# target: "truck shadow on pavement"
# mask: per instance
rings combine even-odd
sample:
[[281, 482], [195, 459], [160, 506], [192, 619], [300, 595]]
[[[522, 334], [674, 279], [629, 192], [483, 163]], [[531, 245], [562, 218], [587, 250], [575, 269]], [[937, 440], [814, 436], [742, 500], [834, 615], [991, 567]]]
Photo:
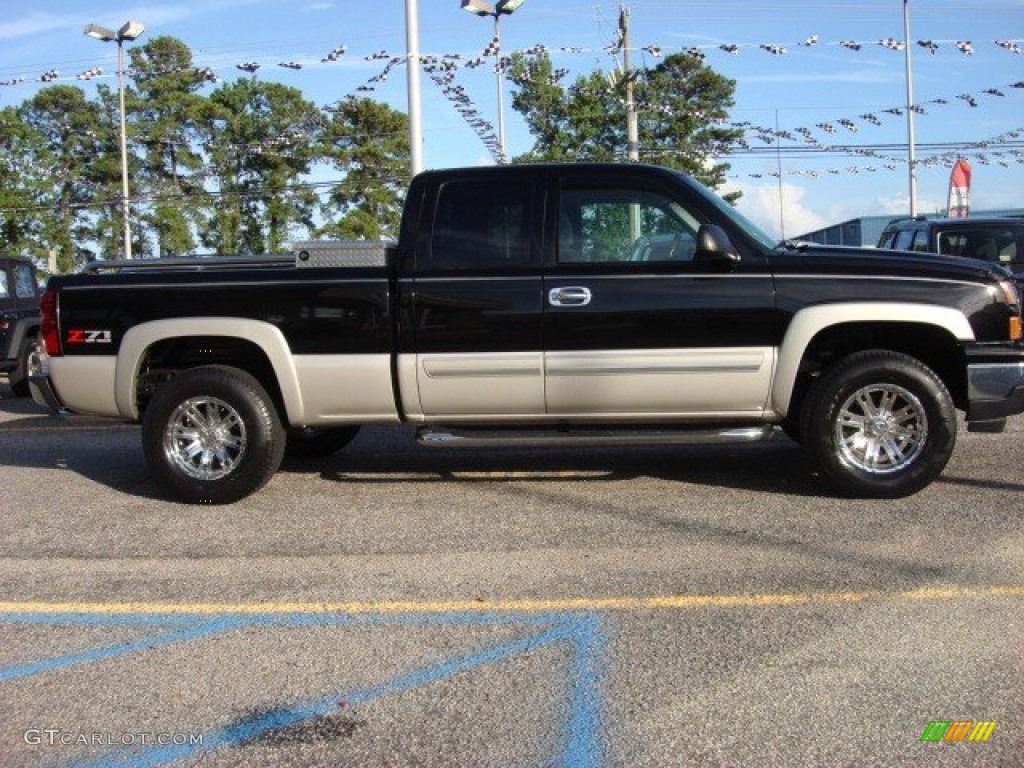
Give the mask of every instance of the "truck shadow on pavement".
[[[285, 460], [279, 472], [287, 474], [315, 474], [324, 480], [346, 485], [427, 483], [616, 482], [651, 476], [667, 481], [769, 493], [812, 496], [828, 492], [810, 472], [801, 449], [781, 436], [767, 445], [736, 447], [625, 448], [437, 449], [418, 446], [406, 429], [372, 428], [343, 451], [321, 460]], [[117, 491], [153, 500], [174, 501], [150, 476], [143, 459], [139, 427], [114, 421], [66, 419], [39, 413], [24, 405], [2, 401], [1, 412], [24, 417], [0, 420], [0, 464], [8, 466], [68, 470]]]
[[[281, 473], [317, 473], [322, 480], [348, 485], [446, 483], [509, 483], [619, 482], [645, 477], [677, 483], [801, 497], [833, 497], [831, 491], [812, 469], [809, 459], [800, 447], [779, 433], [768, 443], [663, 447], [496, 448], [492, 449], [430, 448], [417, 445], [410, 427], [367, 427], [348, 449], [317, 461], [285, 459]], [[0, 465], [65, 469], [117, 491], [153, 500], [173, 501], [150, 477], [143, 460], [138, 426], [100, 418], [54, 416], [27, 398], [14, 398], [7, 387], [0, 385]], [[1001, 491], [1024, 492], [1024, 484], [953, 476], [948, 470], [938, 483]]]
[[462, 482], [507, 483], [619, 482], [644, 477], [674, 482], [789, 495], [816, 496], [828, 492], [811, 472], [801, 448], [785, 438], [780, 436], [768, 445], [603, 448], [471, 449], [423, 448], [410, 444], [406, 449], [369, 451], [360, 449], [358, 442], [339, 454], [315, 463], [286, 462], [286, 468], [295, 471], [320, 468], [321, 479], [346, 484], [418, 483]]

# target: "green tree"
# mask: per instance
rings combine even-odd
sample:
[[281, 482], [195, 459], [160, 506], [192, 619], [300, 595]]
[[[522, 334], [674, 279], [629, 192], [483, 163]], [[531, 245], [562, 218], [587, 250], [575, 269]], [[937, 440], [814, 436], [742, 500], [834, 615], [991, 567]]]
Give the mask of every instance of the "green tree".
[[39, 181], [47, 186], [38, 201], [46, 210], [39, 223], [38, 238], [43, 248], [57, 251], [58, 268], [62, 271], [71, 271], [93, 255], [84, 244], [94, 240], [95, 232], [91, 226], [90, 206], [96, 203], [97, 180], [110, 153], [110, 141], [102, 111], [96, 103], [87, 101], [81, 89], [74, 86], [60, 85], [42, 89], [18, 108], [18, 116], [40, 140], [32, 159]]
[[143, 218], [155, 235], [157, 252], [160, 257], [179, 255], [195, 248], [194, 229], [201, 220], [202, 177], [197, 174], [204, 162], [197, 145], [203, 123], [209, 113], [209, 101], [198, 92], [208, 81], [204, 74], [193, 67], [192, 52], [186, 44], [176, 38], [161, 36], [131, 50], [132, 85], [126, 97], [126, 107], [132, 118], [138, 144], [142, 146], [140, 175], [132, 181], [149, 199]]
[[[683, 170], [714, 188], [723, 184], [729, 165], [714, 161], [724, 147], [741, 136], [741, 131], [721, 125], [733, 103], [735, 82], [711, 70], [690, 54], [671, 54], [655, 67], [634, 72], [634, 96], [638, 109], [640, 160]], [[606, 161], [625, 160], [627, 144], [626, 133], [625, 82], [600, 70], [578, 78], [571, 85], [562, 87], [547, 53], [534, 57], [514, 56], [510, 77], [519, 89], [513, 95], [513, 107], [522, 114], [536, 142], [529, 152], [515, 159], [520, 162], [589, 160]]]
[[44, 188], [39, 167], [35, 163], [43, 154], [43, 142], [41, 137], [22, 121], [14, 107], [7, 107], [0, 111], [0, 249], [3, 253], [42, 255], [35, 240], [40, 230], [40, 222], [45, 212], [38, 208], [42, 202]]
[[408, 158], [409, 154], [408, 119], [406, 115], [374, 100], [349, 98], [341, 101], [323, 130], [322, 141], [324, 158], [334, 169], [344, 173], [344, 179], [332, 188], [322, 210], [326, 222], [318, 231], [318, 235], [348, 239], [378, 239], [385, 235], [397, 237], [403, 194], [408, 181]]
[[293, 228], [299, 226], [309, 231], [314, 227], [313, 216], [317, 200], [314, 190], [296, 181], [308, 173], [317, 157], [318, 138], [322, 118], [316, 106], [303, 98], [299, 90], [279, 84], [259, 82], [254, 78], [244, 78], [220, 87], [210, 95], [211, 109], [204, 124], [209, 160], [218, 185], [210, 219], [204, 224], [202, 236], [204, 244], [221, 252], [259, 253], [280, 251]]

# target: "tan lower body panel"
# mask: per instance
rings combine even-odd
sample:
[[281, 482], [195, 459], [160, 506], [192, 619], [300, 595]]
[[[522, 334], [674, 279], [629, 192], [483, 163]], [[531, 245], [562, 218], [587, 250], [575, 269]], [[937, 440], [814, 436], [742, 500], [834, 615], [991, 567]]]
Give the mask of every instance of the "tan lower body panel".
[[509, 421], [569, 419], [623, 420], [627, 421], [709, 419], [724, 417], [757, 418], [764, 415], [775, 362], [774, 348], [727, 348], [690, 350], [616, 350], [612, 351], [485, 354], [437, 354], [400, 356], [400, 383], [406, 415], [413, 421]]
[[385, 423], [398, 421], [391, 378], [390, 355], [295, 355], [293, 359], [304, 408], [304, 426], [324, 426], [335, 424]]
[[118, 357], [112, 356], [64, 356], [47, 358], [54, 388], [58, 397], [65, 407], [74, 412], [104, 416], [121, 417], [115, 397], [115, 379]]

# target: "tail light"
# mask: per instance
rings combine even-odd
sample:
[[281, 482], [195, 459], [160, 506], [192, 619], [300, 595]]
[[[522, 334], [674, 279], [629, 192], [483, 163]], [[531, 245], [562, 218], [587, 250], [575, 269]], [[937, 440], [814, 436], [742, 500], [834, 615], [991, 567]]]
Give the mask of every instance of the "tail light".
[[52, 357], [62, 356], [58, 319], [58, 296], [56, 290], [46, 290], [40, 300], [40, 309], [41, 317], [39, 334], [48, 355]]

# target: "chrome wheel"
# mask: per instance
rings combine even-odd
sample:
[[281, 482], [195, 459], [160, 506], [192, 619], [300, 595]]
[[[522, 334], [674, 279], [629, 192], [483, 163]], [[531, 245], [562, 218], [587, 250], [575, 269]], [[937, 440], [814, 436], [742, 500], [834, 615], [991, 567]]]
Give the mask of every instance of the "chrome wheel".
[[928, 418], [922, 401], [910, 391], [894, 384], [872, 384], [854, 391], [839, 408], [834, 424], [835, 440], [844, 463], [867, 473], [881, 475], [898, 472], [914, 462], [924, 449], [928, 436]]
[[190, 478], [206, 481], [215, 481], [230, 475], [238, 466], [247, 451], [247, 431], [244, 421], [236, 409], [221, 399], [210, 397], [194, 397], [181, 402], [174, 410], [167, 422], [163, 440], [164, 452], [169, 461]]

